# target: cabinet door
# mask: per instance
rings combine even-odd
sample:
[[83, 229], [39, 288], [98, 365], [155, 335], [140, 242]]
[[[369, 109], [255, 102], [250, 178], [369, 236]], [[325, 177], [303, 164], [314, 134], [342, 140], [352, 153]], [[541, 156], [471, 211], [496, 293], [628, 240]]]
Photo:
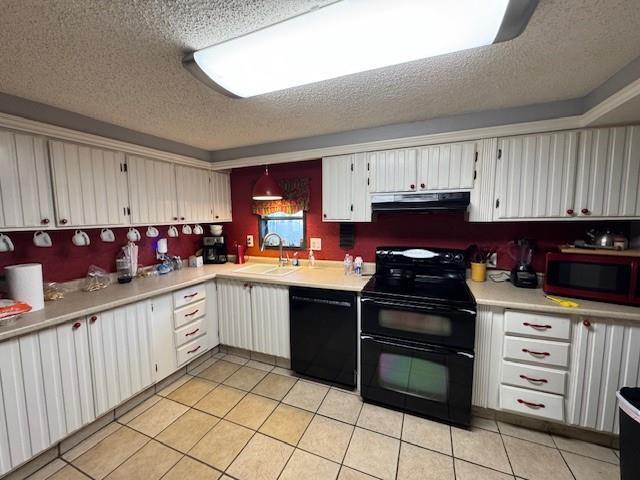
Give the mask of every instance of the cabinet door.
[[14, 133], [6, 131], [0, 131], [0, 182], [0, 228], [26, 228], [30, 227], [45, 228], [53, 226], [53, 204], [51, 188], [49, 165], [45, 138]]
[[578, 167], [578, 175], [575, 203], [578, 215], [589, 217], [619, 217], [640, 215], [638, 188], [640, 180], [640, 126], [585, 130], [580, 133], [580, 141]]
[[569, 377], [568, 408], [567, 420], [569, 423], [602, 431], [617, 433], [619, 428], [616, 391], [623, 386], [640, 386], [640, 326], [631, 323], [627, 324], [618, 320], [578, 318], [574, 321], [572, 336], [572, 352]]
[[178, 221], [176, 189], [176, 178], [173, 164], [148, 158], [129, 155], [127, 159], [128, 181], [130, 200], [131, 220], [132, 224], [166, 224]]
[[155, 374], [155, 381], [157, 382], [165, 378], [174, 372], [177, 368], [174, 338], [173, 307], [173, 301], [171, 293], [151, 299], [149, 303], [150, 311], [150, 324], [152, 352]]
[[499, 139], [498, 177], [496, 200], [496, 219], [539, 218], [571, 218], [574, 214], [574, 201], [577, 155], [577, 132], [554, 133], [511, 137]]
[[180, 222], [199, 223], [211, 222], [213, 218], [212, 204], [210, 192], [210, 172], [207, 170], [177, 165], [175, 166], [176, 180], [178, 204], [178, 214]]
[[370, 184], [369, 188], [372, 193], [385, 192], [409, 192], [417, 190], [416, 184], [417, 174], [417, 150], [412, 148], [406, 149], [372, 152], [367, 154], [370, 172]]
[[231, 195], [230, 174], [222, 172], [211, 172], [211, 193], [213, 204], [214, 222], [228, 222], [232, 221], [232, 206]]
[[218, 280], [218, 311], [220, 322], [220, 342], [224, 345], [253, 350], [251, 312], [251, 307], [250, 284], [246, 282], [229, 280]]
[[322, 199], [323, 221], [350, 221], [352, 217], [353, 202], [352, 201], [352, 175], [353, 159], [354, 155], [338, 155], [340, 156], [326, 157], [322, 159]]
[[358, 153], [353, 155], [352, 163], [353, 169], [351, 176], [351, 190], [353, 209], [351, 217], [351, 221], [356, 222], [372, 222], [371, 201], [369, 191], [369, 172], [367, 160], [365, 153]]
[[50, 141], [53, 186], [57, 217], [56, 224], [63, 227], [74, 226], [126, 225], [129, 221], [128, 210], [128, 198], [125, 159], [123, 153], [56, 141]]
[[262, 284], [253, 284], [251, 290], [252, 329], [253, 347], [254, 351], [286, 358], [290, 358], [289, 299], [288, 287]]
[[219, 333], [218, 308], [218, 303], [216, 283], [214, 280], [206, 283], [205, 287], [206, 289], [206, 325], [207, 337], [209, 341], [209, 348], [214, 348], [220, 344]]
[[140, 302], [89, 317], [92, 372], [95, 394], [96, 414], [101, 415], [153, 383], [150, 337], [146, 302]]
[[464, 142], [451, 144], [435, 145], [421, 148], [419, 152], [418, 164], [417, 189], [421, 191], [444, 190], [469, 190], [473, 188], [473, 180], [474, 164], [476, 156], [476, 142]]

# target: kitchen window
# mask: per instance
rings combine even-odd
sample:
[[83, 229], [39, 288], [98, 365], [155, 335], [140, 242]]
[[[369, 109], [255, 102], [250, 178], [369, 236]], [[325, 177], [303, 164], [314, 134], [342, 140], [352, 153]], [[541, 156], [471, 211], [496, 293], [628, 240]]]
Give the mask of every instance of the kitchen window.
[[[291, 249], [304, 249], [306, 245], [305, 239], [306, 237], [306, 216], [303, 210], [291, 214], [280, 212], [276, 212], [265, 215], [259, 216], [259, 229], [260, 245], [262, 245], [264, 237], [270, 233], [275, 233], [282, 237], [284, 247]], [[278, 242], [277, 238], [271, 237], [267, 243], [266, 248], [277, 248]]]

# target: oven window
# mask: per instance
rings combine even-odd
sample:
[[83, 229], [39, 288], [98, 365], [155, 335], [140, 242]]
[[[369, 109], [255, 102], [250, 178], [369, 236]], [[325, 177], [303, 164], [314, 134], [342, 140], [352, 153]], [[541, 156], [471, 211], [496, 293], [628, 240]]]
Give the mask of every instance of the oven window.
[[572, 262], [552, 262], [548, 273], [551, 277], [555, 285], [563, 287], [590, 290], [611, 293], [624, 294], [628, 293], [630, 281], [630, 267], [626, 265], [616, 265]]
[[404, 355], [388, 353], [381, 353], [379, 358], [378, 369], [379, 384], [383, 388], [443, 403], [447, 401], [448, 395], [448, 368], [440, 363], [420, 358]]
[[396, 310], [381, 309], [378, 313], [379, 325], [385, 328], [421, 334], [440, 336], [451, 336], [452, 330], [451, 318], [438, 315], [425, 314], [425, 313]]

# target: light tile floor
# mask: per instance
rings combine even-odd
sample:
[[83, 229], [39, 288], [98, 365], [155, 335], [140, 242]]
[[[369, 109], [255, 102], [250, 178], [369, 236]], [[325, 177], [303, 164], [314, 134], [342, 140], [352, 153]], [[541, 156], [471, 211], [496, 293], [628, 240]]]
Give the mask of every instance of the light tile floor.
[[619, 459], [614, 450], [585, 442], [551, 435], [483, 418], [474, 418], [472, 429], [464, 430], [410, 415], [363, 403], [358, 395], [333, 387], [298, 379], [289, 371], [233, 355], [218, 355], [141, 404], [33, 475], [30, 480], [144, 479], [183, 480], [217, 479], [228, 480], [376, 480], [515, 480], [611, 480], [619, 478]]

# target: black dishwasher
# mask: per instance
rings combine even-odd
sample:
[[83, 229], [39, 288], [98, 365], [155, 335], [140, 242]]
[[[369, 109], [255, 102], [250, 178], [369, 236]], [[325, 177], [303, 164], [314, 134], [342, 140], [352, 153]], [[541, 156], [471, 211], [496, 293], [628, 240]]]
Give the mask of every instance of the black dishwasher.
[[290, 301], [290, 327], [291, 369], [300, 374], [330, 382], [352, 387], [356, 387], [357, 365], [357, 298], [355, 293], [332, 290], [309, 288], [291, 287], [289, 291]]

